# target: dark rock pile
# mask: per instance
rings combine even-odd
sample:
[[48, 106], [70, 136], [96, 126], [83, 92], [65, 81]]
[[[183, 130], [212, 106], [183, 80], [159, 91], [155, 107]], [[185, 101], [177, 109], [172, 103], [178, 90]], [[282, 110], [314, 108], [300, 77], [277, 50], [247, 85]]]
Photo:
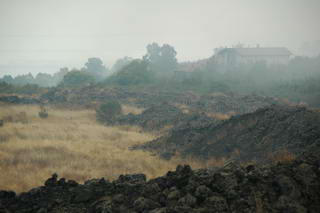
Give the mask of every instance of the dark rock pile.
[[21, 97], [14, 95], [7, 95], [5, 96], [0, 96], [0, 102], [2, 102], [12, 104], [39, 104], [42, 102], [39, 99], [30, 97]]
[[131, 114], [120, 116], [116, 121], [117, 124], [119, 124], [138, 125], [147, 130], [158, 130], [166, 126], [167, 125], [174, 125], [184, 119], [187, 115], [183, 113], [180, 109], [172, 105], [166, 103], [162, 103], [151, 107], [147, 109], [140, 114], [137, 115]]
[[17, 195], [10, 191], [0, 191], [0, 212], [28, 212], [37, 213], [50, 212], [59, 213], [63, 212], [74, 213], [90, 212], [95, 213], [196, 213], [229, 213], [233, 212], [242, 213], [271, 212], [278, 213], [282, 212], [299, 213], [318, 213], [320, 209], [320, 152], [305, 154], [293, 161], [271, 166], [261, 166], [249, 165], [244, 167], [233, 164], [217, 170], [207, 169], [193, 170], [188, 166], [178, 166], [176, 171], [169, 172], [164, 176], [147, 181], [144, 174], [126, 175], [121, 175], [116, 181], [110, 182], [104, 179], [93, 179], [81, 184], [71, 180], [59, 179], [55, 174], [45, 182], [45, 185]]
[[[197, 142], [203, 140], [206, 136], [209, 129], [223, 122], [209, 117], [204, 114], [194, 113], [193, 114], [185, 115], [174, 127], [169, 130], [168, 134], [150, 142], [143, 144], [136, 145], [131, 147], [132, 150], [141, 149], [153, 152], [159, 153], [161, 157], [165, 159], [169, 159], [174, 156], [176, 152], [180, 152], [184, 156], [184, 152], [181, 152], [181, 148], [183, 145], [184, 150], [193, 149], [193, 142]], [[190, 153], [187, 150], [185, 153]]]
[[243, 114], [253, 112], [260, 108], [263, 108], [270, 105], [280, 103], [276, 99], [269, 97], [262, 96], [256, 95], [251, 95], [221, 94], [216, 95], [211, 95], [201, 96], [201, 99], [193, 104], [193, 107], [206, 112], [230, 113], [239, 114]]
[[136, 146], [137, 149], [143, 149], [160, 153], [173, 153], [177, 152], [184, 156], [193, 156], [201, 158], [220, 157], [231, 158], [242, 161], [248, 161], [255, 160], [259, 161], [268, 159], [270, 155], [280, 151], [287, 151], [294, 154], [299, 154], [308, 148], [310, 148], [320, 143], [320, 113], [308, 109], [304, 107], [292, 107], [276, 105], [260, 109], [252, 113], [232, 117], [231, 119], [220, 122], [214, 122], [210, 121], [206, 122], [189, 121], [182, 125], [175, 127], [166, 135], [155, 140], [142, 145]]
[[189, 93], [167, 92], [127, 89], [119, 87], [111, 88], [101, 88], [93, 86], [88, 86], [88, 87], [68, 89], [66, 88], [52, 88], [46, 93], [41, 96], [41, 98], [46, 100], [50, 103], [63, 103], [68, 102], [69, 104], [80, 105], [85, 105], [92, 102], [98, 102], [102, 103], [109, 100], [116, 100], [122, 103], [128, 104], [132, 104], [144, 108], [148, 108], [152, 106], [163, 102], [178, 103], [191, 103], [199, 100], [199, 97]]
[[245, 95], [247, 96], [236, 94], [224, 94], [200, 95], [190, 92], [170, 92], [146, 90], [137, 90], [121, 88], [101, 88], [93, 86], [88, 86], [88, 87], [69, 89], [65, 88], [53, 88], [41, 96], [41, 98], [49, 103], [58, 104], [65, 104], [67, 103], [71, 105], [82, 106], [97, 103], [102, 103], [111, 100], [116, 100], [124, 104], [130, 104], [144, 108], [149, 108], [164, 102], [177, 105], [182, 104], [188, 106], [193, 111], [213, 112], [224, 113], [230, 113], [241, 114], [255, 111], [256, 109], [278, 103], [277, 99], [255, 95]]

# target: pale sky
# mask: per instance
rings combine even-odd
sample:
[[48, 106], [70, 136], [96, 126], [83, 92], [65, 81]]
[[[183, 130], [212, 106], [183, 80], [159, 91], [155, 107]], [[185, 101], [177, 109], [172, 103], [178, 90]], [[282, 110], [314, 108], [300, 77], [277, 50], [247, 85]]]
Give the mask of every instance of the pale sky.
[[294, 53], [298, 54], [299, 47], [305, 42], [320, 41], [320, 0], [156, 0], [0, 0], [0, 76], [7, 74], [15, 75], [30, 72], [34, 74], [41, 72], [54, 73], [64, 66], [81, 68], [89, 57], [100, 57], [109, 68], [116, 59], [126, 56], [141, 58], [146, 52], [145, 48], [147, 44], [154, 42], [161, 44], [168, 43], [176, 48], [178, 61], [195, 60], [212, 56], [214, 47], [229, 46], [239, 43], [254, 46], [258, 44], [262, 46], [286, 46]]

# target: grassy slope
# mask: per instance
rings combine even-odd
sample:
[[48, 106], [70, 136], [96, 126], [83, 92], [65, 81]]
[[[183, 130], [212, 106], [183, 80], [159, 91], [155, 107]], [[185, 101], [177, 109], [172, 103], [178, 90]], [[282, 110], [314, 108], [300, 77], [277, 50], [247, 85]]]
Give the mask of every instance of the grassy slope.
[[[191, 164], [194, 168], [217, 164], [217, 162], [201, 162], [193, 160], [183, 160], [176, 158], [169, 161], [162, 160], [158, 157], [142, 151], [131, 151], [127, 149], [132, 145], [146, 142], [155, 138], [153, 134], [142, 132], [140, 128], [124, 126], [114, 127], [106, 127], [95, 122], [95, 112], [90, 110], [74, 110], [49, 107], [49, 118], [45, 119], [38, 118], [39, 106], [16, 106], [0, 105], [0, 118], [10, 114], [14, 118], [15, 122], [8, 122], [2, 127], [0, 127], [0, 189], [8, 189], [20, 192], [39, 185], [53, 173], [56, 172], [61, 176], [79, 181], [83, 181], [90, 178], [100, 177], [104, 177], [108, 179], [115, 179], [119, 174], [132, 173], [144, 173], [150, 178], [165, 174], [167, 171], [175, 168], [177, 164]], [[17, 115], [21, 112], [25, 112], [27, 119], [22, 115]], [[138, 110], [127, 107], [126, 110]], [[27, 123], [19, 122], [24, 120], [28, 121]]]

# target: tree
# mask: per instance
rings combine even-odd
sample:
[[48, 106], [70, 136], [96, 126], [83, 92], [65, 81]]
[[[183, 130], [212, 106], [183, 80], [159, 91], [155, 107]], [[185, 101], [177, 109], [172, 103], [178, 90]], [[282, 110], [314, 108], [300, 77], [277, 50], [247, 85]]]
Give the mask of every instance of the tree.
[[75, 70], [68, 72], [64, 77], [61, 83], [60, 82], [60, 86], [73, 88], [86, 86], [91, 84], [95, 82], [94, 78], [89, 74], [85, 72], [76, 70]]
[[147, 46], [147, 54], [142, 58], [150, 64], [150, 68], [155, 71], [158, 72], [172, 72], [176, 69], [177, 65], [177, 61], [176, 57], [177, 53], [173, 47], [167, 44], [163, 44], [161, 48], [157, 43], [152, 43]]
[[99, 58], [89, 58], [86, 64], [85, 65], [84, 71], [88, 72], [88, 74], [92, 75], [96, 81], [100, 81], [104, 79], [107, 75], [108, 70], [107, 69], [103, 64], [102, 60]]
[[174, 71], [177, 66], [177, 61], [176, 57], [177, 53], [173, 47], [167, 44], [164, 44], [161, 48], [161, 53], [160, 64], [162, 64], [163, 70], [166, 71]]
[[36, 84], [42, 87], [47, 87], [56, 85], [55, 84], [55, 82], [53, 82], [53, 79], [51, 75], [46, 73], [39, 73], [36, 75], [35, 82]]
[[62, 83], [62, 81], [64, 77], [69, 71], [70, 70], [66, 67], [62, 68], [60, 68], [60, 70], [58, 72], [53, 74], [53, 80], [55, 85], [58, 85], [61, 81]]
[[34, 78], [32, 74], [30, 73], [23, 75], [19, 75], [14, 78], [13, 84], [19, 85], [34, 84]]
[[2, 79], [2, 81], [3, 81], [9, 84], [12, 84], [14, 80], [12, 76], [10, 75], [4, 75]]
[[5, 81], [0, 81], [0, 93], [9, 93], [14, 92], [14, 86], [12, 84], [8, 83]]
[[126, 56], [126, 57], [118, 59], [115, 63], [112, 68], [112, 72], [116, 72], [121, 70], [123, 68], [129, 64], [133, 61], [133, 58], [129, 57]]
[[154, 76], [152, 71], [148, 69], [148, 65], [145, 61], [137, 59], [138, 60], [133, 60], [130, 64], [126, 66], [112, 76], [111, 76], [109, 80], [110, 82], [125, 86], [135, 85], [146, 84], [152, 82]]

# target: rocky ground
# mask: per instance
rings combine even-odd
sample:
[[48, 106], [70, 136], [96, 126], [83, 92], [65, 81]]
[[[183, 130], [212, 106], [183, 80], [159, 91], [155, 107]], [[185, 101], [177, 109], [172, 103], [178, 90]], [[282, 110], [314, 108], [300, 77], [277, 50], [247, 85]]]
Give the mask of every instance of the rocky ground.
[[121, 116], [115, 120], [116, 125], [117, 124], [132, 125], [140, 126], [146, 130], [159, 130], [163, 128], [168, 125], [175, 125], [182, 120], [184, 120], [187, 115], [183, 113], [180, 109], [172, 105], [166, 103], [162, 103], [151, 107], [145, 110], [140, 114], [137, 115], [131, 114]]
[[195, 112], [191, 113], [185, 113], [180, 109], [170, 104], [166, 103], [162, 103], [151, 107], [145, 110], [140, 114], [135, 115], [130, 113], [128, 115], [124, 115], [120, 116], [114, 120], [114, 124], [127, 125], [134, 125], [142, 127], [145, 130], [151, 131], [154, 130], [160, 130], [167, 127], [171, 127], [175, 126], [177, 128], [183, 124], [194, 124], [195, 129], [200, 126], [204, 126], [210, 123], [216, 122], [218, 120], [213, 118], [209, 117], [204, 113], [199, 113]]
[[193, 170], [188, 166], [178, 166], [176, 171], [170, 171], [166, 175], [147, 181], [144, 174], [123, 175], [113, 182], [103, 179], [93, 179], [81, 184], [71, 180], [59, 179], [55, 174], [45, 182], [44, 186], [39, 187], [18, 195], [10, 191], [0, 191], [0, 212], [30, 212], [34, 213], [55, 212], [82, 213], [80, 212], [111, 213], [187, 213], [229, 213], [233, 212], [242, 213], [282, 212], [299, 213], [318, 213], [320, 209], [320, 149], [318, 148], [303, 154], [295, 160], [270, 166], [262, 166], [248, 165], [244, 167], [235, 164], [231, 164], [219, 169], [209, 169]]
[[[26, 104], [31, 103], [69, 104], [82, 105], [98, 103], [111, 99], [116, 99], [123, 103], [127, 103], [146, 108], [140, 115], [129, 114], [118, 118], [117, 123], [122, 124], [138, 125], [148, 130], [157, 130], [169, 125], [174, 125], [167, 134], [155, 140], [132, 148], [155, 152], [168, 159], [177, 152], [181, 155], [207, 159], [212, 157], [233, 159], [222, 168], [214, 168], [193, 170], [188, 166], [178, 166], [176, 171], [170, 171], [166, 175], [147, 181], [144, 174], [121, 175], [117, 180], [111, 182], [102, 178], [89, 180], [82, 184], [53, 175], [41, 186], [19, 195], [11, 191], [0, 191], [0, 213], [23, 212], [42, 213], [49, 212], [60, 213], [64, 212], [131, 213], [232, 213], [236, 212], [313, 213], [320, 212], [320, 113], [304, 107], [295, 106], [273, 105], [276, 100], [259, 96], [245, 96], [218, 94], [207, 96], [199, 96], [191, 93], [175, 94], [141, 92], [137, 93], [119, 89], [82, 88], [77, 90], [53, 89], [40, 97], [34, 99], [9, 96], [1, 99], [2, 102]], [[296, 158], [277, 163], [259, 164], [262, 162], [266, 163], [270, 155], [280, 151], [286, 151], [293, 154]], [[210, 112], [225, 113], [233, 112], [237, 115], [224, 121], [214, 119], [207, 116]], [[184, 113], [177, 105], [185, 104], [192, 113]], [[257, 163], [239, 164], [244, 161]]]
[[207, 112], [230, 113], [241, 114], [255, 111], [256, 109], [267, 106], [272, 104], [279, 103], [279, 101], [273, 98], [254, 95], [247, 95], [247, 96], [235, 94], [222, 94], [224, 93], [205, 95], [201, 95], [190, 92], [172, 92], [154, 91], [130, 90], [123, 88], [109, 88], [87, 87], [83, 87], [85, 88], [73, 89], [54, 88], [42, 95], [40, 99], [48, 103], [57, 104], [66, 103], [76, 105], [88, 105], [98, 103], [102, 103], [107, 100], [114, 99], [125, 104], [130, 104], [144, 108], [149, 108], [162, 103], [181, 104], [188, 106], [191, 110]]
[[239, 114], [243, 114], [253, 112], [260, 108], [261, 108], [275, 104], [279, 104], [280, 102], [274, 98], [256, 95], [252, 94], [253, 95], [244, 95], [232, 94], [234, 93], [228, 94], [219, 93], [217, 94], [213, 94], [199, 97], [201, 98], [198, 101], [190, 104], [195, 108], [205, 112], [230, 113]]
[[0, 96], [0, 102], [12, 104], [39, 104], [42, 102], [37, 98], [31, 97], [25, 96], [27, 97], [23, 97], [15, 95], [4, 95]]
[[220, 157], [231, 158], [242, 161], [259, 161], [268, 159], [273, 154], [280, 151], [287, 151], [294, 154], [299, 154], [306, 149], [320, 143], [320, 113], [303, 107], [292, 107], [277, 105], [272, 106], [260, 109], [252, 113], [232, 117], [231, 119], [219, 122], [207, 120], [206, 122], [203, 120], [192, 119], [175, 127], [166, 135], [148, 143], [134, 147], [132, 148], [142, 149], [159, 153], [166, 156], [177, 152], [184, 156], [192, 156], [200, 158]]

